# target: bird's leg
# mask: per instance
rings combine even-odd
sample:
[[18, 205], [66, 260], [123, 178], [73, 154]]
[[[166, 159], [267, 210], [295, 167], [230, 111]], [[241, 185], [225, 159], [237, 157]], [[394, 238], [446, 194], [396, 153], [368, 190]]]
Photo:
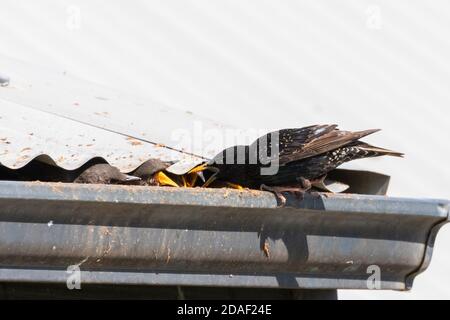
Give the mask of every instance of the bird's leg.
[[305, 193], [311, 189], [312, 185], [311, 181], [302, 177], [300, 177], [299, 182], [300, 182], [300, 186], [295, 190], [294, 189], [293, 193], [296, 194], [299, 200], [303, 200], [304, 196]]
[[300, 190], [304, 192], [309, 190], [310, 188], [311, 190], [312, 185], [311, 181], [302, 177], [301, 176], [299, 180], [301, 189]]
[[285, 188], [281, 187], [276, 187], [266, 186], [265, 184], [261, 184], [260, 189], [260, 190], [272, 192], [274, 193], [276, 197], [280, 202], [281, 206], [285, 206], [286, 202], [286, 198], [285, 197], [282, 193], [284, 191], [286, 191]]
[[[310, 181], [311, 185], [311, 189], [313, 186], [316, 187], [316, 184], [324, 184], [324, 182], [326, 178], [327, 174], [325, 174], [321, 176]], [[314, 196], [320, 196], [319, 192], [317, 191], [311, 191], [310, 193]]]
[[286, 203], [286, 197], [281, 193], [284, 192], [290, 192], [296, 194], [299, 199], [300, 200], [304, 200], [303, 199], [305, 192], [311, 189], [311, 183], [308, 179], [302, 178], [300, 178], [299, 183], [300, 181], [300, 186], [267, 186], [263, 184], [260, 187], [261, 190], [265, 190], [268, 191], [273, 192], [280, 201], [283, 207]]

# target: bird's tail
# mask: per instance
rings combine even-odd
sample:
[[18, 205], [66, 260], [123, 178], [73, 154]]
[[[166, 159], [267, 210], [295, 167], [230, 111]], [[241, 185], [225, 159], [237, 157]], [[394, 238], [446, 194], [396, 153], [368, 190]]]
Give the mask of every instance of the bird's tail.
[[366, 158], [367, 157], [374, 157], [386, 155], [398, 157], [403, 157], [404, 153], [399, 152], [387, 149], [374, 146], [368, 144], [360, 141], [359, 140], [357, 146], [359, 150], [363, 152], [367, 152]]

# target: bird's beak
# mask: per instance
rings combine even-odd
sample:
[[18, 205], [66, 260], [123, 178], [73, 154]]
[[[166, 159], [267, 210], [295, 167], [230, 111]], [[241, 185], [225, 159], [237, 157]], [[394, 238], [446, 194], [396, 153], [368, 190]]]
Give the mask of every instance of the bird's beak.
[[155, 179], [158, 183], [160, 185], [164, 186], [168, 186], [179, 187], [179, 185], [173, 180], [164, 173], [165, 172], [160, 171], [159, 172], [155, 174]]
[[209, 168], [210, 167], [206, 164], [208, 163], [204, 163], [200, 165], [195, 167], [188, 172], [189, 173], [198, 173], [203, 171]]

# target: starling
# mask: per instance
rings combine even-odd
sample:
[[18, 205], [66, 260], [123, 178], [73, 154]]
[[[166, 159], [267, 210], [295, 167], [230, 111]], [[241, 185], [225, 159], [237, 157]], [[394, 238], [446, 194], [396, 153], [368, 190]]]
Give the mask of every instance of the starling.
[[198, 177], [200, 173], [194, 173], [176, 174], [165, 170], [170, 166], [174, 164], [169, 161], [163, 161], [154, 158], [146, 161], [136, 169], [129, 174], [141, 178], [141, 181], [138, 182], [139, 185], [150, 186], [162, 186], [185, 187], [194, 187], [196, 183]]
[[154, 159], [150, 159], [146, 161], [133, 171], [129, 174], [141, 178], [140, 185], [158, 185], [159, 181], [155, 177], [155, 175], [160, 175], [160, 173], [168, 167], [169, 167], [171, 163], [162, 161], [156, 158]]
[[123, 173], [117, 168], [108, 164], [95, 164], [84, 171], [73, 181], [76, 183], [99, 184], [121, 184], [133, 182], [141, 180], [139, 177], [128, 175]]
[[[207, 163], [193, 170], [197, 171], [207, 169], [213, 173], [206, 182], [206, 186], [217, 180], [226, 182], [231, 186], [264, 189], [275, 192], [279, 197], [283, 191], [290, 191], [303, 192], [311, 188], [314, 182], [325, 178], [326, 174], [340, 165], [351, 160], [386, 155], [402, 157], [401, 153], [373, 146], [358, 140], [380, 130], [376, 129], [354, 132], [339, 130], [336, 125], [315, 125], [302, 128], [284, 129], [269, 133], [259, 138], [249, 146], [237, 146], [224, 150]], [[275, 164], [276, 169], [272, 174], [268, 171], [264, 174], [264, 169], [268, 169]]]
[[131, 175], [139, 177], [142, 179], [146, 179], [150, 178], [156, 173], [165, 169], [170, 166], [171, 163], [165, 162], [155, 158], [156, 159], [150, 159], [141, 164], [138, 168], [131, 172]]

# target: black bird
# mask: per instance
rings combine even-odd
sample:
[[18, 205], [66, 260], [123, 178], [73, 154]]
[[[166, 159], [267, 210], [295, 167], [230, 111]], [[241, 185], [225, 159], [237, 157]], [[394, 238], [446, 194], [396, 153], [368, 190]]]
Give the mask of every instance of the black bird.
[[[339, 130], [336, 125], [314, 125], [302, 128], [284, 129], [269, 133], [257, 139], [253, 144], [246, 146], [237, 146], [224, 150], [207, 163], [195, 170], [208, 169], [215, 173], [207, 180], [206, 185], [210, 185], [214, 180], [224, 181], [233, 186], [266, 189], [274, 192], [280, 196], [282, 191], [292, 191], [303, 192], [311, 188], [313, 182], [324, 178], [326, 174], [345, 162], [357, 159], [386, 155], [402, 157], [401, 153], [369, 145], [359, 140], [363, 137], [378, 131], [377, 129], [354, 132]], [[263, 170], [272, 167], [276, 166], [277, 171], [272, 174], [263, 174]]]
[[138, 177], [142, 179], [140, 183], [142, 185], [156, 185], [157, 183], [155, 180], [154, 175], [159, 172], [164, 170], [172, 164], [169, 162], [165, 162], [155, 158], [153, 158], [146, 161], [133, 171], [129, 174]]
[[128, 175], [123, 173], [116, 167], [112, 166], [108, 164], [96, 164], [83, 171], [74, 181], [74, 183], [102, 184], [121, 184], [134, 182], [142, 180], [141, 178], [134, 176]]

